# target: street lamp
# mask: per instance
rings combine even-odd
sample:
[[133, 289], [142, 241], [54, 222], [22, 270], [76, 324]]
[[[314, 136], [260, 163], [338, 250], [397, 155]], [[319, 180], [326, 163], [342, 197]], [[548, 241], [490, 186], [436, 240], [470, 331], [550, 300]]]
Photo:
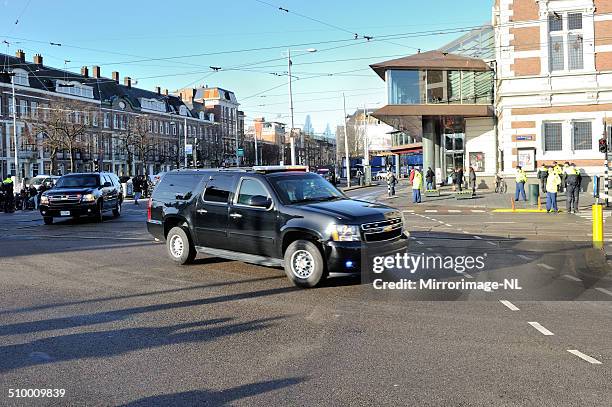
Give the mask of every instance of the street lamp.
[[[288, 61], [288, 77], [290, 105], [291, 121], [290, 138], [291, 160], [291, 164], [294, 165], [296, 164], [295, 155], [295, 141], [293, 136], [294, 124], [294, 110], [292, 92], [292, 79], [291, 68], [292, 64], [291, 57], [291, 49], [287, 49]], [[297, 50], [295, 51], [307, 52], [312, 53], [317, 52], [317, 49], [313, 48], [309, 48], [304, 50]]]

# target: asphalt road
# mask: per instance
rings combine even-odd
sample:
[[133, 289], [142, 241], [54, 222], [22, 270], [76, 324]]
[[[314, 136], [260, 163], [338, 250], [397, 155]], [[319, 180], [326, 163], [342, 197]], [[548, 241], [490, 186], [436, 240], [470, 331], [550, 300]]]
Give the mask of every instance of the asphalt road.
[[[552, 220], [477, 212], [417, 211], [405, 213], [413, 237], [411, 251], [418, 253], [488, 254], [486, 272], [464, 274], [447, 278], [482, 281], [510, 275], [520, 277], [529, 288], [527, 293], [480, 293], [457, 291], [423, 297], [375, 292], [355, 278], [336, 278], [317, 289], [299, 290], [290, 285], [280, 270], [203, 257], [192, 266], [178, 267], [166, 260], [164, 246], [151, 240], [144, 229], [145, 208], [126, 204], [121, 219], [107, 219], [101, 224], [69, 220], [46, 227], [35, 213], [0, 214], [0, 405], [212, 405], [387, 405], [450, 406], [575, 405], [610, 406], [612, 390], [612, 285], [609, 277], [587, 261], [588, 222], [581, 219]], [[66, 389], [65, 398], [9, 398], [9, 389]], [[383, 188], [352, 191], [351, 195], [372, 200]]]

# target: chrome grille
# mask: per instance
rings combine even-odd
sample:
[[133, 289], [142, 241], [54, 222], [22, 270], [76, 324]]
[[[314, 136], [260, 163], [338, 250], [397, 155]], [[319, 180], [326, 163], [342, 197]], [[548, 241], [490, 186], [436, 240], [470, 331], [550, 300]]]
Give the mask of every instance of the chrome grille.
[[57, 206], [74, 205], [79, 204], [81, 200], [81, 194], [63, 194], [61, 195], [53, 195], [49, 196], [49, 206], [54, 207], [52, 206]]
[[382, 221], [374, 222], [361, 225], [361, 228], [363, 232], [364, 241], [379, 241], [390, 240], [401, 236], [402, 230], [402, 218], [395, 218]]

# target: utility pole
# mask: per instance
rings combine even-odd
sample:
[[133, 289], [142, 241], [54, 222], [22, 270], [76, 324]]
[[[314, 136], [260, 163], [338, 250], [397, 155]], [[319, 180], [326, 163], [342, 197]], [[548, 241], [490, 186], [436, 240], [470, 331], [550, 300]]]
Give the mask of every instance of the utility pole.
[[296, 163], [295, 141], [293, 136], [294, 122], [294, 110], [292, 94], [292, 78], [291, 67], [292, 63], [291, 58], [291, 51], [292, 50], [288, 49], [288, 75], [289, 87], [290, 109], [291, 120], [290, 137], [291, 163], [291, 165], [295, 165]]
[[187, 119], [185, 116], [184, 121], [184, 168], [187, 169], [188, 165], [187, 150], [186, 145], [187, 147]]
[[371, 182], [371, 174], [369, 154], [368, 126], [366, 105], [364, 102], [364, 161], [364, 170], [365, 182], [368, 186]]
[[18, 142], [16, 126], [16, 112], [17, 108], [16, 103], [14, 82], [15, 74], [13, 71], [11, 74], [12, 97], [13, 115], [13, 130], [14, 152], [15, 178], [15, 187], [20, 184], [20, 173], [18, 155]]
[[344, 130], [345, 158], [345, 162], [347, 177], [347, 187], [350, 187], [350, 160], [349, 151], [348, 132], [346, 108], [346, 102], [345, 95], [343, 92], [343, 99], [344, 121]]

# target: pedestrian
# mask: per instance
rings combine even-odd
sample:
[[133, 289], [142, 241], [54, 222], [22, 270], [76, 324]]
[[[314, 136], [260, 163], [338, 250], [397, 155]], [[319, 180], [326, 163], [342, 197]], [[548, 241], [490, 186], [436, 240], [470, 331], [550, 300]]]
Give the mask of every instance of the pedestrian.
[[421, 203], [421, 190], [423, 182], [423, 177], [421, 173], [418, 169], [415, 169], [412, 184], [413, 203]]
[[546, 189], [547, 190], [546, 197], [546, 205], [547, 213], [554, 212], [558, 212], [557, 201], [557, 193], [561, 180], [560, 175], [555, 172], [556, 171], [552, 171], [547, 178], [547, 182]]
[[566, 209], [568, 213], [578, 213], [579, 209], [578, 208], [579, 197], [580, 187], [580, 171], [576, 168], [574, 163], [573, 163], [564, 169], [565, 176], [566, 190]]
[[390, 197], [395, 196], [395, 190], [397, 182], [397, 180], [395, 174], [391, 172], [389, 172], [387, 177], [388, 195]]
[[561, 183], [559, 192], [563, 192], [566, 188], [566, 183], [567, 171], [569, 171], [570, 167], [570, 166], [569, 162], [565, 162], [561, 170], [561, 173], [559, 174], [561, 179]]
[[141, 196], [142, 192], [142, 184], [140, 178], [137, 176], [132, 179], [132, 183], [134, 198], [134, 203], [135, 205], [139, 205], [138, 200]]
[[462, 167], [458, 167], [456, 172], [456, 176], [458, 188], [459, 192], [463, 192], [462, 191], [464, 180], [464, 172]]
[[517, 166], [516, 183], [515, 197], [515, 201], [519, 201], [519, 197], [523, 197], [521, 198], [525, 201], [527, 201], [526, 197], [525, 188], [525, 184], [527, 181], [527, 176], [525, 172], [522, 168], [521, 166]]
[[542, 194], [546, 194], [546, 181], [548, 177], [549, 172], [549, 168], [544, 164], [538, 169], [537, 176], [537, 177], [540, 181], [540, 184], [542, 192]]
[[414, 179], [415, 172], [415, 168], [411, 168], [410, 171], [409, 178], [409, 182], [412, 183]]
[[[561, 165], [559, 165], [555, 160], [553, 163], [552, 171], [559, 175], [560, 178], [560, 180], [563, 173], [563, 169]], [[557, 192], [560, 192], [561, 185], [559, 185], [559, 191]]]
[[38, 192], [34, 186], [35, 185], [30, 185], [29, 189], [28, 190], [29, 199], [28, 204], [30, 208], [34, 210], [38, 209], [38, 199], [37, 201]]
[[426, 189], [429, 190], [434, 190], [435, 188], [434, 182], [435, 176], [435, 175], [431, 167], [428, 167], [428, 169], [425, 177], [426, 183]]
[[475, 196], [476, 187], [477, 181], [475, 172], [472, 166], [469, 169], [469, 186], [471, 187], [472, 191], [472, 195]]
[[13, 179], [10, 175], [3, 181], [4, 199], [4, 210], [6, 213], [10, 213], [14, 212], [15, 208], [14, 201], [15, 203]]

